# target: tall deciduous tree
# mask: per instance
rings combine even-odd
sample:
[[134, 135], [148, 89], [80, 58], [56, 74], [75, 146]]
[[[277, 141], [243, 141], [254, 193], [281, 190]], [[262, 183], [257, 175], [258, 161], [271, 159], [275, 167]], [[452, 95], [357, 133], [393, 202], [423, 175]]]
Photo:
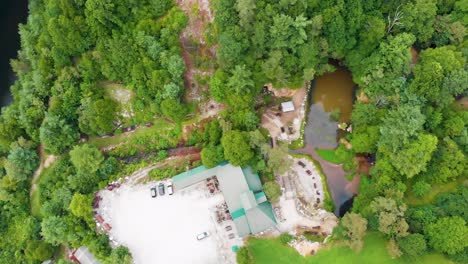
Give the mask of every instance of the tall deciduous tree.
[[459, 217], [443, 217], [436, 222], [429, 225], [425, 228], [425, 233], [429, 240], [429, 245], [438, 251], [443, 253], [454, 254], [463, 250], [468, 246], [468, 228], [465, 221]]
[[362, 248], [363, 244], [362, 240], [364, 236], [367, 229], [367, 220], [359, 214], [355, 213], [348, 213], [341, 219], [341, 224], [346, 230], [346, 235], [349, 240], [349, 244], [351, 248], [355, 251], [359, 252]]
[[78, 145], [73, 148], [70, 152], [70, 159], [72, 163], [79, 172], [94, 174], [99, 168], [100, 164], [104, 161], [104, 157], [102, 154], [95, 146], [87, 144]]
[[243, 132], [236, 130], [225, 132], [221, 140], [222, 145], [224, 149], [224, 156], [232, 165], [237, 166], [244, 166], [248, 164], [249, 160], [253, 158], [254, 153], [250, 147], [248, 141], [248, 137], [245, 132]]

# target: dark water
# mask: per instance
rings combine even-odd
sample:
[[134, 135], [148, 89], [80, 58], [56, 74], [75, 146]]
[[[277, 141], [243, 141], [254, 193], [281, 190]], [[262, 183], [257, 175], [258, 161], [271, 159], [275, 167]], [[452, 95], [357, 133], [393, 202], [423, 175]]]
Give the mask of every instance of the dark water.
[[334, 149], [337, 145], [337, 122], [330, 119], [330, 112], [337, 108], [341, 109], [340, 122], [349, 122], [353, 101], [353, 92], [355, 85], [352, 80], [351, 75], [348, 71], [339, 68], [336, 72], [325, 74], [315, 79], [312, 85], [310, 107], [308, 111], [304, 133], [305, 147], [293, 152], [307, 154], [319, 162], [322, 169], [327, 178], [327, 183], [333, 200], [335, 205], [335, 214], [339, 215], [348, 210], [352, 201], [352, 197], [357, 194], [359, 181], [359, 177], [354, 177], [351, 182], [345, 178], [346, 174], [341, 165], [334, 164], [324, 160], [318, 156], [316, 149], [321, 148]]
[[9, 88], [12, 83], [14, 82], [15, 78], [10, 66], [10, 60], [17, 57], [17, 52], [20, 48], [20, 39], [18, 29], [18, 23], [25, 23], [28, 15], [28, 0], [0, 0], [0, 33], [2, 36], [0, 43], [0, 106], [8, 105], [12, 99]]

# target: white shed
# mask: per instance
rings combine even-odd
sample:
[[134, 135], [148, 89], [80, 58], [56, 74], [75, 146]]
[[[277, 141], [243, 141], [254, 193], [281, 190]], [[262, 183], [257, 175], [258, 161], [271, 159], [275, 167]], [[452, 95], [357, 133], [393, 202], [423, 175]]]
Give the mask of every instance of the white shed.
[[281, 103], [281, 108], [283, 113], [294, 111], [295, 109], [294, 105], [292, 101], [289, 101]]

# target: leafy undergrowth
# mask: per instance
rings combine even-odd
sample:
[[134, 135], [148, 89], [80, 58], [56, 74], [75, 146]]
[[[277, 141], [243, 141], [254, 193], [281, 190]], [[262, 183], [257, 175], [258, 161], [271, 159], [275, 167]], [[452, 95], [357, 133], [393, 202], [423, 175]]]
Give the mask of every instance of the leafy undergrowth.
[[357, 253], [353, 252], [349, 247], [341, 245], [337, 245], [329, 248], [320, 250], [317, 254], [313, 256], [303, 257], [296, 252], [293, 248], [282, 244], [279, 238], [269, 239], [259, 239], [253, 238], [248, 240], [248, 247], [253, 257], [253, 264], [268, 264], [272, 263], [279, 264], [313, 264], [317, 263], [338, 264], [372, 264], [376, 263], [383, 264], [437, 264], [452, 263], [442, 255], [438, 254], [428, 254], [416, 259], [398, 258], [400, 259], [392, 259], [387, 252], [386, 247], [386, 241], [383, 237], [376, 233], [370, 233], [365, 238], [364, 246], [361, 252]]
[[335, 150], [333, 149], [316, 149], [317, 154], [323, 159], [326, 161], [336, 164], [342, 164], [340, 163], [344, 162], [335, 155]]
[[[426, 195], [422, 197], [417, 197], [410, 191], [407, 192], [406, 203], [410, 205], [415, 206], [423, 205], [432, 203], [439, 194], [451, 192], [455, 191], [457, 187], [463, 185], [464, 177], [460, 177], [455, 181], [445, 183], [437, 184], [432, 185], [431, 191]], [[408, 183], [408, 190], [412, 190], [413, 183]]]

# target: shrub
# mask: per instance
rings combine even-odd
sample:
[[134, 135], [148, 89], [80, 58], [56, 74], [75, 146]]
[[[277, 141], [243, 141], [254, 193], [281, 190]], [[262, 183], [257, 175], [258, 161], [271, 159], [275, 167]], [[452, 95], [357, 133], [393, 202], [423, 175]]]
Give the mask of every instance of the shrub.
[[282, 244], [286, 245], [287, 244], [294, 239], [294, 236], [291, 235], [287, 233], [284, 233], [280, 235], [279, 238]]

